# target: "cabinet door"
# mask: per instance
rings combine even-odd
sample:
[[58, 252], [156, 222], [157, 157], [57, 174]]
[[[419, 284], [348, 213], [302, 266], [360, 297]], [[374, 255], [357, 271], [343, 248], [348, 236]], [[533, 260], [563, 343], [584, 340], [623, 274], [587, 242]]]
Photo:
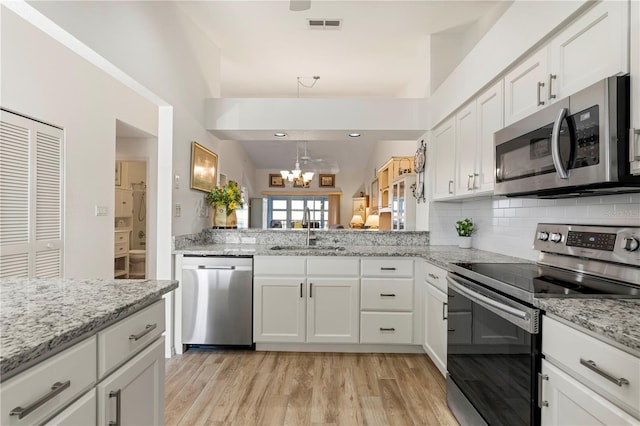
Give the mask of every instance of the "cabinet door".
[[551, 83], [551, 88], [545, 86], [546, 99], [550, 100], [554, 95], [558, 98], [565, 97], [582, 89], [604, 78], [620, 73], [628, 73], [628, 2], [616, 1], [605, 1], [596, 5], [572, 23], [563, 31], [555, 37], [551, 43], [551, 53], [550, 76], [555, 76], [555, 79], [549, 79], [547, 84]]
[[430, 158], [430, 162], [433, 170], [433, 198], [434, 200], [451, 198], [454, 194], [454, 177], [455, 155], [455, 147], [456, 133], [455, 128], [456, 120], [453, 118], [438, 126], [434, 131], [433, 136], [433, 154]]
[[93, 388], [82, 397], [46, 423], [47, 426], [74, 426], [79, 425], [88, 426], [96, 424], [97, 405], [96, 394], [96, 390]]
[[548, 103], [545, 100], [545, 93], [548, 65], [548, 49], [545, 47], [527, 59], [510, 72], [506, 74], [504, 79], [505, 89], [505, 126], [526, 117]]
[[306, 307], [305, 291], [306, 282], [305, 277], [254, 277], [254, 342], [305, 342], [305, 323]]
[[503, 89], [504, 81], [501, 80], [478, 97], [477, 102], [477, 133], [478, 137], [475, 172], [473, 186], [476, 193], [492, 192], [494, 190], [495, 176], [495, 160], [494, 133], [498, 130], [504, 127], [504, 100]]
[[477, 147], [476, 128], [477, 124], [476, 113], [476, 102], [474, 101], [462, 109], [456, 116], [456, 127], [457, 135], [455, 187], [456, 196], [468, 194], [472, 193], [474, 189], [474, 183], [475, 167]]
[[542, 360], [542, 376], [546, 379], [542, 381], [542, 396], [541, 425], [547, 425], [635, 425], [639, 424], [640, 420], [632, 417], [613, 404], [591, 390], [545, 360]]
[[115, 202], [114, 213], [115, 217], [131, 217], [133, 208], [132, 195], [132, 191], [125, 189], [115, 189]]
[[443, 375], [446, 375], [447, 339], [447, 296], [432, 285], [427, 285], [425, 293], [425, 349], [427, 353]]
[[358, 294], [359, 280], [355, 278], [320, 278], [308, 277], [307, 315], [307, 342], [338, 343], [357, 343], [359, 326], [359, 299]]
[[161, 337], [144, 350], [113, 373], [97, 386], [98, 402], [98, 424], [106, 426], [113, 422], [123, 426], [134, 425], [138, 426], [147, 425], [159, 425], [164, 424], [164, 337]]

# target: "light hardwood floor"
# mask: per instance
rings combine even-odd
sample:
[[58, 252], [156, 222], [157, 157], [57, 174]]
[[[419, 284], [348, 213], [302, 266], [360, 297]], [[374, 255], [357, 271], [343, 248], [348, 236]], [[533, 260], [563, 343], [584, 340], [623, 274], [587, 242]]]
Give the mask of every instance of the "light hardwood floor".
[[398, 354], [287, 353], [281, 352], [220, 351], [193, 349], [166, 361], [165, 402], [165, 420], [167, 425], [366, 425], [458, 425], [446, 404], [444, 378], [426, 355]]

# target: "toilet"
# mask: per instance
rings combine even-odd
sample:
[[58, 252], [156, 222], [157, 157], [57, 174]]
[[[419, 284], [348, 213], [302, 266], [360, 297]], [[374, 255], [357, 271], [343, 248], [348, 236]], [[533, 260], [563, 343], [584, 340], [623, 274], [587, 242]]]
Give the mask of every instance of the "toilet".
[[130, 265], [129, 276], [132, 278], [144, 278], [146, 271], [146, 250], [140, 250], [136, 249], [129, 251], [129, 261]]

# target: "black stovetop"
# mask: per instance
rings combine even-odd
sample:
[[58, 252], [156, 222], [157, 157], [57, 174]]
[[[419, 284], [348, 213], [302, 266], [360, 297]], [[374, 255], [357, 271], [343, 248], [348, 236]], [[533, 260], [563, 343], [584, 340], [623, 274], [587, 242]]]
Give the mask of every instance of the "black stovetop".
[[517, 293], [526, 293], [538, 297], [580, 297], [625, 298], [640, 298], [640, 288], [621, 282], [553, 267], [529, 263], [455, 263], [451, 270], [463, 276], [494, 288], [494, 283], [501, 283], [504, 289], [505, 284], [515, 288]]

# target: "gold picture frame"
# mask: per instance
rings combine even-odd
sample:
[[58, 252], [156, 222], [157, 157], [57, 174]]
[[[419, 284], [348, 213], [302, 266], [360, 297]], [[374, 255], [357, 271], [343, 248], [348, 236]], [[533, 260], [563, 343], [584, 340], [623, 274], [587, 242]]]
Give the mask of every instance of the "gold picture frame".
[[319, 187], [324, 188], [331, 188], [335, 187], [335, 174], [319, 174]]
[[269, 187], [284, 187], [285, 185], [284, 180], [281, 174], [269, 174]]
[[191, 157], [191, 176], [190, 183], [191, 189], [208, 192], [217, 185], [218, 163], [218, 157], [215, 153], [194, 141], [192, 142]]

